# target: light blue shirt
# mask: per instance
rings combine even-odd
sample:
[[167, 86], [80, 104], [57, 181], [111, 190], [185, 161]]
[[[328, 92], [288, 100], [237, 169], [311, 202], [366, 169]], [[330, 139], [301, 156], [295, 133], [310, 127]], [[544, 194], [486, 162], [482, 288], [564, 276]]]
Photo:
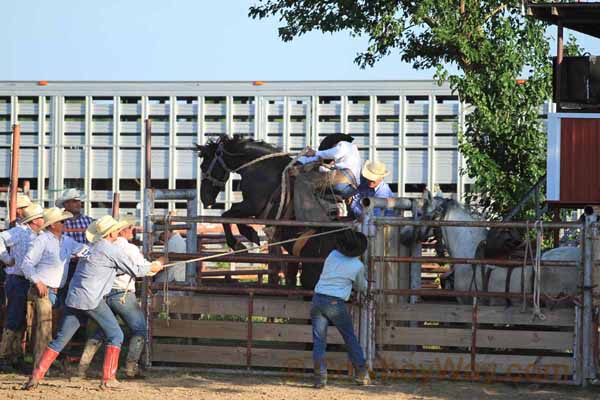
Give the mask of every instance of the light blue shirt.
[[63, 235], [60, 240], [52, 233], [47, 231], [42, 231], [32, 242], [24, 258], [21, 268], [25, 277], [34, 283], [41, 282], [47, 286], [56, 289], [61, 288], [65, 285], [68, 275], [69, 262], [73, 256], [83, 256], [87, 250], [87, 246], [78, 242], [67, 236]]
[[89, 255], [85, 258], [80, 259], [70, 284], [66, 301], [66, 305], [72, 308], [83, 310], [92, 310], [99, 306], [101, 299], [110, 292], [118, 272], [119, 273], [133, 274], [137, 277], [143, 277], [150, 271], [150, 264], [144, 261], [142, 264], [137, 264], [116, 245], [104, 239], [102, 239], [91, 247]]
[[[358, 193], [354, 196], [350, 207], [356, 218], [362, 215], [362, 210], [361, 199], [372, 197], [377, 198], [393, 198], [395, 196], [388, 184], [382, 181], [375, 189], [368, 187], [368, 181], [361, 176], [361, 181], [358, 189]], [[384, 216], [393, 216], [395, 211], [391, 209], [384, 209]], [[373, 214], [375, 217], [381, 216], [381, 209], [375, 208]]]
[[[1, 233], [0, 234], [0, 260], [6, 264], [11, 264], [13, 260], [15, 265], [5, 268], [6, 273], [15, 275], [24, 276], [21, 267], [30, 244], [37, 236], [38, 234], [31, 229], [29, 225], [25, 224], [23, 225], [19, 225]], [[7, 248], [11, 248], [11, 255], [9, 255]]]
[[367, 283], [365, 275], [365, 269], [363, 264], [358, 257], [347, 257], [337, 250], [333, 250], [325, 260], [324, 267], [318, 282], [315, 288], [315, 293], [331, 296], [345, 300], [349, 299], [353, 286], [357, 291], [364, 292], [367, 288]]

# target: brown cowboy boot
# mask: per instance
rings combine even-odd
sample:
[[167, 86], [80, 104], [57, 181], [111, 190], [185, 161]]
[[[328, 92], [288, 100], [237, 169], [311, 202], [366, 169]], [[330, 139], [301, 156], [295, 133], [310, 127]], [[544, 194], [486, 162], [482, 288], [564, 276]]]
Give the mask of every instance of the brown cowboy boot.
[[325, 364], [325, 360], [313, 361], [314, 374], [313, 372], [314, 382], [313, 387], [317, 389], [324, 388], [327, 384], [327, 373]]
[[91, 338], [87, 340], [81, 357], [75, 377], [80, 378], [85, 378], [87, 371], [89, 368], [94, 356], [101, 347], [103, 341]]
[[22, 386], [22, 390], [30, 390], [35, 389], [43, 378], [53, 362], [57, 357], [60, 354], [48, 347], [44, 352], [41, 357], [28, 382]]
[[372, 383], [370, 377], [369, 370], [365, 367], [360, 368], [354, 367], [355, 372], [354, 381], [357, 385], [365, 386], [363, 385], [369, 385]]
[[5, 328], [2, 333], [2, 337], [0, 340], [0, 372], [12, 372], [13, 368], [13, 352], [15, 337], [15, 332], [9, 329]]
[[129, 342], [128, 351], [126, 362], [125, 373], [127, 378], [133, 378], [137, 377], [142, 378], [144, 377], [140, 374], [139, 364], [139, 360], [142, 353], [145, 340], [143, 336], [132, 336]]

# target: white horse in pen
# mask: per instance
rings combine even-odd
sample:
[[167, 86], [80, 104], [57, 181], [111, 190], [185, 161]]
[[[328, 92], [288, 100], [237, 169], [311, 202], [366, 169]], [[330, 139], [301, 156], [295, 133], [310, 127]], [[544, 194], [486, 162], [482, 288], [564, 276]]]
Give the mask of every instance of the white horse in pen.
[[[454, 264], [451, 270], [453, 277], [453, 289], [457, 291], [479, 291], [517, 293], [532, 294], [534, 287], [534, 269], [530, 265], [525, 267], [519, 266], [511, 267], [491, 265], [486, 265]], [[441, 234], [437, 239], [441, 239], [450, 257], [457, 258], [484, 258], [477, 251], [478, 247], [487, 237], [488, 229], [483, 227], [453, 227], [445, 226], [440, 228]], [[578, 282], [578, 274], [575, 268], [563, 267], [541, 267], [541, 273], [538, 278], [539, 292], [543, 295], [555, 298], [574, 296], [577, 292]], [[423, 219], [443, 221], [476, 221], [484, 219], [469, 210], [456, 201], [439, 197], [432, 197], [427, 190], [423, 202]], [[560, 247], [544, 252], [540, 260], [579, 261], [581, 257], [580, 247]], [[506, 305], [506, 299], [494, 298], [490, 301], [490, 305]], [[513, 299], [511, 304], [523, 304], [519, 299]], [[422, 228], [427, 232], [426, 236], [431, 236], [429, 228]], [[465, 297], [457, 300], [462, 303], [467, 302]]]

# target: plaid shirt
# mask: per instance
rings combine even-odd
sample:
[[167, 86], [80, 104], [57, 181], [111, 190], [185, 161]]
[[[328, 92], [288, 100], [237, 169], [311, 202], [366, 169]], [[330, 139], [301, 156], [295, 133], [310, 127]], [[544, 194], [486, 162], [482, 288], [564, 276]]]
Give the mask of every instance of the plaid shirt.
[[[72, 218], [64, 221], [64, 228], [69, 229], [86, 229], [94, 221], [91, 217], [81, 214], [77, 217]], [[88, 244], [88, 242], [85, 236], [85, 232], [65, 232], [64, 234], [72, 238], [79, 243]]]

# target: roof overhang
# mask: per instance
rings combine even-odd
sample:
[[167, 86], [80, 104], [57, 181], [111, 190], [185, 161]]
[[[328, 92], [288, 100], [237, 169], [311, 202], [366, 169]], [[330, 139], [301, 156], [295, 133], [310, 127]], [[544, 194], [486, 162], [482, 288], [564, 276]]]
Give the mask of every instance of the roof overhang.
[[557, 25], [562, 22], [563, 27], [595, 37], [600, 39], [600, 2], [572, 3], [533, 3], [527, 2], [527, 15], [546, 22]]

